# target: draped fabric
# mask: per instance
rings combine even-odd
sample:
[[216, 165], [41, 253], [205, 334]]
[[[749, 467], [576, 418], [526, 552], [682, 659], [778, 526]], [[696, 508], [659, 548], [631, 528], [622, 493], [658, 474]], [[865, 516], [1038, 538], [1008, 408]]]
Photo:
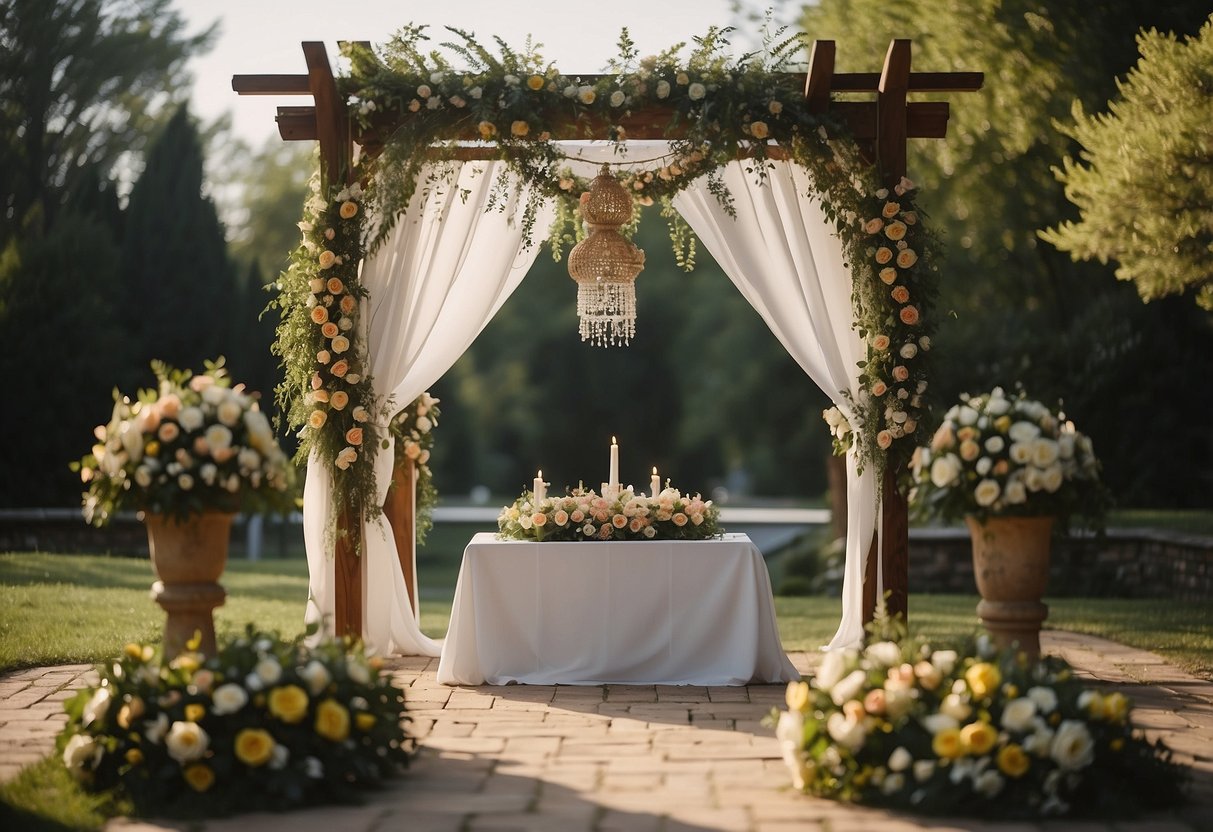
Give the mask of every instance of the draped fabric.
[[[749, 303], [756, 309], [781, 344], [854, 426], [858, 424], [851, 402], [862, 400], [857, 363], [865, 357], [864, 341], [852, 327], [851, 275], [843, 260], [842, 244], [821, 209], [819, 201], [806, 196], [814, 191], [803, 169], [791, 162], [776, 162], [763, 183], [740, 162], [730, 163], [721, 174], [737, 216], [730, 216], [709, 189], [704, 176], [674, 198], [675, 207]], [[878, 514], [876, 478], [870, 468], [860, 476], [854, 449], [847, 457], [848, 533], [844, 576], [842, 620], [827, 650], [859, 645], [863, 638], [862, 605], [864, 565]]]
[[[438, 380], [460, 357], [525, 276], [538, 252], [539, 238], [526, 245], [522, 227], [523, 195], [493, 191], [503, 163], [471, 162], [462, 164], [446, 183], [420, 189], [381, 247], [363, 263], [362, 280], [370, 295], [361, 312], [376, 396], [400, 410]], [[379, 654], [440, 655], [438, 645], [422, 633], [413, 615], [390, 526], [382, 516], [362, 522], [364, 549], [364, 642]], [[309, 461], [304, 499], [304, 533], [309, 565], [309, 600], [306, 619], [331, 632], [334, 603], [332, 554], [325, 545], [325, 528], [330, 516], [332, 478], [329, 470], [314, 457]], [[393, 448], [379, 449], [367, 444], [362, 453], [373, 455], [379, 505], [385, 500], [393, 466]], [[534, 225], [537, 239], [552, 222], [554, 206], [545, 203]], [[433, 171], [423, 170], [418, 180], [424, 182]]]

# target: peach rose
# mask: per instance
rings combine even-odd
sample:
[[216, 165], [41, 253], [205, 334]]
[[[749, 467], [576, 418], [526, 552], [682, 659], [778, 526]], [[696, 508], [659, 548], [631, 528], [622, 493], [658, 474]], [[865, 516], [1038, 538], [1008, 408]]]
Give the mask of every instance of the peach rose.
[[646, 524], [642, 518], [638, 517], [633, 517], [629, 523], [628, 526], [632, 533], [639, 533], [644, 528]]
[[864, 225], [864, 230], [870, 234], [875, 234], [881, 231], [884, 226], [883, 220], [879, 218], [874, 218], [867, 221]]
[[879, 351], [884, 351], [888, 349], [890, 345], [890, 340], [888, 336], [883, 334], [878, 334], [873, 340], [873, 347]]
[[900, 210], [900, 205], [896, 202], [886, 202], [882, 210], [882, 215], [886, 218], [892, 218], [896, 216]]
[[893, 253], [892, 250], [882, 245], [875, 253], [875, 258], [878, 264], [884, 265], [891, 261], [893, 257]]
[[344, 359], [342, 359], [333, 364], [329, 371], [338, 378], [344, 377], [347, 373], [349, 369], [349, 363]]
[[332, 344], [331, 344], [333, 352], [339, 354], [343, 353], [349, 349], [350, 344], [349, 340], [344, 336], [338, 335], [332, 339]]
[[349, 315], [355, 311], [357, 300], [351, 295], [347, 295], [342, 296], [340, 303], [340, 309], [344, 314]]
[[330, 401], [330, 405], [337, 410], [343, 410], [346, 406], [348, 404], [349, 398], [348, 394], [343, 391], [336, 391], [331, 394]]
[[755, 121], [750, 126], [750, 132], [753, 137], [760, 140], [765, 139], [769, 136], [769, 126], [763, 121]]
[[887, 430], [883, 430], [878, 433], [876, 438], [877, 444], [882, 450], [886, 450], [891, 446], [893, 439], [892, 434]]
[[329, 395], [327, 391], [323, 390], [316, 390], [312, 395], [313, 401], [325, 403], [329, 402]]
[[906, 381], [909, 376], [909, 370], [904, 366], [898, 365], [893, 368], [892, 373], [894, 379], [899, 382]]
[[340, 330], [336, 323], [331, 322], [324, 323], [321, 328], [322, 334], [327, 338], [334, 338], [339, 334]]
[[347, 200], [340, 205], [339, 212], [342, 219], [349, 219], [355, 216], [358, 211], [358, 206], [355, 202]]
[[905, 303], [909, 301], [910, 296], [907, 288], [903, 286], [896, 286], [890, 294], [892, 298], [899, 303]]
[[622, 514], [617, 514], [612, 517], [611, 522], [614, 527], [622, 529], [624, 527], [628, 524], [628, 518]]
[[344, 289], [344, 285], [340, 278], [333, 277], [328, 280], [326, 285], [329, 292], [335, 295], [341, 293]]
[[530, 130], [529, 124], [524, 120], [514, 120], [511, 125], [511, 134], [516, 137], [524, 137], [528, 135]]
[[317, 306], [312, 308], [310, 315], [312, 321], [318, 325], [326, 323], [329, 319], [326, 307], [321, 306]]
[[545, 80], [543, 76], [536, 74], [528, 77], [527, 81], [527, 85], [531, 90], [536, 91], [541, 90], [545, 84]]
[[879, 397], [884, 395], [887, 391], [887, 385], [882, 381], [878, 380], [872, 385], [871, 390], [872, 395]]
[[487, 140], [492, 138], [497, 132], [495, 125], [491, 122], [486, 120], [482, 120], [478, 124], [477, 128], [481, 138]]
[[327, 250], [322, 251], [318, 258], [318, 263], [321, 269], [326, 269], [330, 268], [335, 264], [336, 256], [332, 251], [325, 249]]
[[687, 515], [679, 511], [672, 516], [672, 520], [676, 526], [681, 527], [685, 526], [688, 521]]
[[320, 410], [313, 410], [310, 415], [308, 421], [310, 427], [317, 430], [323, 427], [327, 420], [327, 416], [326, 413]]
[[345, 439], [349, 445], [356, 446], [362, 444], [363, 440], [363, 429], [358, 427], [353, 427], [348, 430], [345, 435]]
[[913, 325], [919, 322], [919, 312], [915, 306], [909, 305], [902, 308], [899, 313], [900, 320], [907, 325]]
[[891, 285], [896, 280], [897, 274], [896, 270], [891, 267], [885, 267], [879, 272], [879, 276], [882, 282], [883, 282], [887, 285]]
[[535, 527], [541, 527], [546, 525], [547, 519], [546, 513], [538, 512], [534, 512], [531, 517], [532, 522]]
[[902, 268], [909, 268], [917, 262], [918, 256], [912, 249], [904, 249], [897, 254], [897, 265]]
[[331, 357], [330, 353], [326, 350], [321, 350], [317, 352], [316, 357], [317, 362], [323, 364], [327, 364], [331, 361]]
[[906, 233], [906, 225], [899, 221], [894, 221], [888, 225], [885, 231], [886, 236], [891, 240], [896, 241], [903, 239]]

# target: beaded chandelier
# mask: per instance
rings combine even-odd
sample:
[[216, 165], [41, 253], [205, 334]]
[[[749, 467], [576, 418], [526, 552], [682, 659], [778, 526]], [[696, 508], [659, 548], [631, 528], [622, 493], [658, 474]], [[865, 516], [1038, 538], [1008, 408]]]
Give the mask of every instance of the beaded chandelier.
[[581, 339], [599, 346], [627, 345], [635, 334], [636, 306], [635, 279], [644, 266], [645, 254], [619, 232], [621, 228], [631, 221], [634, 203], [630, 194], [610, 173], [606, 164], [581, 199], [581, 212], [590, 229], [587, 237], [576, 245], [569, 254], [568, 267], [570, 275], [578, 284], [577, 308]]

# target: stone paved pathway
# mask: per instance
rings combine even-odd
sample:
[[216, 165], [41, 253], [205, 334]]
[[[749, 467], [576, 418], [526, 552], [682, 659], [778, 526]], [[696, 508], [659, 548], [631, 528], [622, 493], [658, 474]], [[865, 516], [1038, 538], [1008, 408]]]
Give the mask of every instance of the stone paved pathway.
[[[711, 687], [623, 686], [576, 687], [529, 686], [450, 688], [435, 683], [436, 660], [399, 658], [389, 664], [404, 689], [421, 747], [410, 772], [359, 807], [314, 809], [303, 812], [243, 816], [188, 826], [117, 819], [107, 827], [116, 832], [149, 832], [162, 829], [277, 832], [384, 832], [401, 828], [416, 832], [697, 832], [909, 832], [913, 830], [992, 832], [1210, 832], [1213, 828], [1213, 683], [1184, 674], [1154, 654], [1104, 640], [1067, 633], [1046, 632], [1043, 647], [1066, 658], [1082, 673], [1133, 698], [1137, 722], [1166, 741], [1194, 773], [1190, 805], [1134, 821], [1013, 823], [991, 819], [924, 819], [841, 805], [791, 793], [775, 739], [758, 721], [783, 698], [783, 686]], [[49, 752], [63, 719], [60, 702], [90, 677], [88, 665], [31, 669], [0, 677], [0, 780]], [[792, 660], [803, 673], [819, 658], [816, 654], [793, 653]]]

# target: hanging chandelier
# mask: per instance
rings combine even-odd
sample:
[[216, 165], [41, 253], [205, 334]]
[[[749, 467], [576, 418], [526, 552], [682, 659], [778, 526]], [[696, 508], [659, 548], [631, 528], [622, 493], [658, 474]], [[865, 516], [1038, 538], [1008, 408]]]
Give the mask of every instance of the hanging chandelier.
[[568, 265], [569, 274], [578, 285], [577, 311], [580, 321], [579, 331], [582, 340], [600, 346], [627, 345], [635, 334], [636, 308], [635, 279], [644, 266], [645, 254], [619, 232], [632, 219], [633, 203], [631, 194], [610, 173], [605, 163], [581, 201], [582, 216], [590, 228], [588, 236], [576, 245], [569, 254]]

